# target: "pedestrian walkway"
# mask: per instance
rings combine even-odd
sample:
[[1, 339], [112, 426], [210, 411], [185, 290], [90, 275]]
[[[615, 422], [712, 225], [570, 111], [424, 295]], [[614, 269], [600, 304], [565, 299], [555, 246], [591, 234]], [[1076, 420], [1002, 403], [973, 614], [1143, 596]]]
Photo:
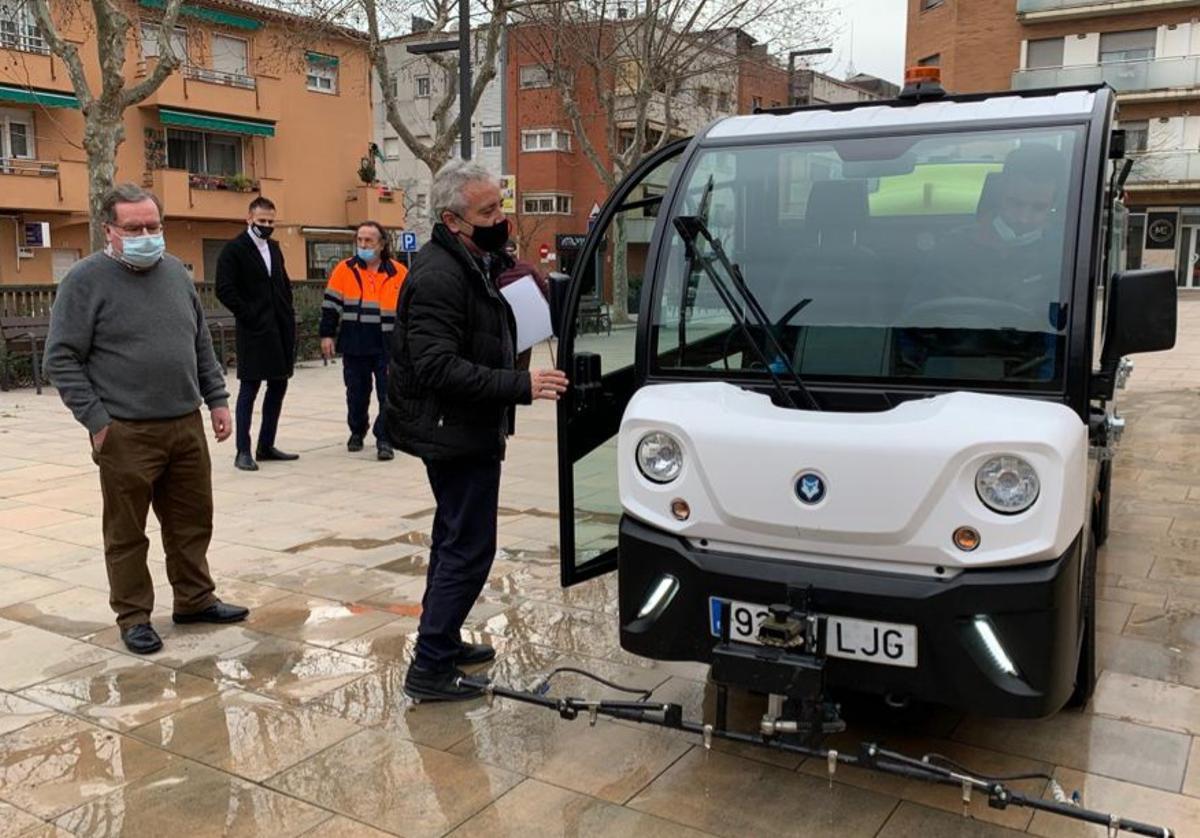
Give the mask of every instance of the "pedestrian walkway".
[[[164, 651], [145, 659], [125, 654], [109, 610], [101, 547], [99, 488], [86, 437], [51, 391], [0, 393], [0, 836], [371, 836], [698, 836], [703, 835], [974, 836], [1103, 834], [1054, 817], [972, 802], [965, 822], [960, 791], [840, 768], [830, 784], [822, 762], [720, 743], [706, 752], [697, 738], [619, 722], [562, 721], [553, 713], [507, 702], [411, 706], [401, 691], [405, 661], [417, 625], [433, 508], [421, 464], [401, 455], [391, 464], [346, 451], [341, 368], [311, 364], [299, 368], [288, 395], [278, 445], [303, 457], [295, 464], [264, 463], [257, 474], [234, 471], [232, 442], [214, 447], [216, 530], [210, 561], [222, 597], [254, 608], [250, 621], [236, 626], [173, 626], [160, 546], [151, 541]], [[926, 706], [888, 713], [877, 703], [847, 708], [855, 737], [872, 736], [913, 753], [936, 752], [990, 774], [1051, 772], [1090, 805], [1189, 831], [1200, 818], [1200, 299], [1182, 303], [1179, 347], [1171, 353], [1141, 357], [1121, 405], [1129, 421], [1116, 472], [1112, 536], [1101, 556], [1100, 607], [1102, 677], [1090, 709], [1036, 722], [977, 719]], [[492, 677], [523, 686], [557, 665], [574, 664], [683, 704], [697, 717], [711, 701], [702, 667], [641, 661], [618, 648], [615, 579], [610, 575], [563, 592], [558, 585], [554, 407], [522, 408], [503, 483], [499, 556], [490, 584], [467, 624], [500, 650]], [[567, 677], [557, 687], [575, 694], [598, 695], [595, 686]], [[1037, 796], [1044, 781], [1013, 784]], [[762, 712], [744, 701], [740, 716]]]

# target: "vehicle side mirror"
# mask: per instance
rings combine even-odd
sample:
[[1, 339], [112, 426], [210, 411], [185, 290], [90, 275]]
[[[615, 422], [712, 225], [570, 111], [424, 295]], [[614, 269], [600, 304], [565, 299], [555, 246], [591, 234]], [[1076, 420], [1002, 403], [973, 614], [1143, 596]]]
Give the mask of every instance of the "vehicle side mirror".
[[1101, 362], [1103, 368], [1115, 367], [1123, 356], [1130, 354], [1167, 350], [1174, 347], [1176, 340], [1177, 316], [1177, 284], [1174, 270], [1169, 268], [1124, 271], [1113, 274], [1108, 295], [1108, 308]]
[[549, 276], [550, 308], [553, 333], [556, 338], [561, 338], [561, 334], [565, 325], [563, 321], [567, 306], [567, 301], [571, 278], [567, 274], [559, 272], [551, 272]]

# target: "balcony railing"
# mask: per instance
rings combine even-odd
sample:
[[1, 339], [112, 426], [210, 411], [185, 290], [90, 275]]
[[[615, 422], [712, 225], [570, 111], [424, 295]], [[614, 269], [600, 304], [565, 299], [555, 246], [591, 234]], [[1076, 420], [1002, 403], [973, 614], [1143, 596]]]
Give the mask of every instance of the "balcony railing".
[[200, 81], [251, 90], [255, 89], [257, 83], [253, 77], [191, 65], [185, 65], [183, 69], [184, 78]]
[[1168, 151], [1166, 152], [1143, 152], [1130, 155], [1134, 162], [1129, 179], [1130, 184], [1184, 183], [1200, 181], [1200, 151]]
[[1125, 92], [1176, 89], [1192, 89], [1200, 87], [1200, 57], [1192, 56], [1056, 67], [1016, 70], [1013, 75], [1012, 85], [1014, 89], [1027, 89], [1089, 84], [1107, 83], [1118, 92]]
[[45, 41], [38, 32], [35, 26], [5, 22], [0, 22], [0, 49], [16, 50], [25, 52], [48, 55], [51, 51]]
[[23, 175], [37, 177], [53, 177], [57, 176], [59, 169], [58, 163], [20, 158], [0, 158], [0, 174], [15, 175]]
[[1157, 8], [1188, 5], [1184, 0], [1017, 0], [1016, 9], [1018, 15], [1060, 12], [1064, 12], [1080, 8], [1094, 7], [1098, 12], [1110, 12], [1123, 11], [1134, 12], [1141, 11], [1142, 7]]

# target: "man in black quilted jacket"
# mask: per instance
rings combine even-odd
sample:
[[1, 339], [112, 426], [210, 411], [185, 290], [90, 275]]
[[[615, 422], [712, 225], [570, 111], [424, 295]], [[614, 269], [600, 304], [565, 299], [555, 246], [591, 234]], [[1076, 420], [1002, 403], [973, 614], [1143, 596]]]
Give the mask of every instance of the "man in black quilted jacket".
[[461, 700], [477, 697], [480, 691], [459, 685], [460, 666], [489, 662], [496, 655], [490, 645], [463, 643], [459, 632], [486, 581], [496, 552], [500, 473], [507, 437], [514, 432], [514, 407], [538, 399], [558, 400], [568, 382], [558, 370], [516, 370], [516, 322], [497, 285], [497, 278], [512, 262], [504, 251], [510, 228], [502, 212], [498, 179], [478, 164], [455, 160], [435, 175], [430, 200], [437, 219], [430, 242], [419, 251], [401, 292], [390, 365], [387, 406], [387, 431], [396, 448], [423, 459], [436, 503], [428, 572], [416, 651], [403, 688], [410, 697], [425, 700]]

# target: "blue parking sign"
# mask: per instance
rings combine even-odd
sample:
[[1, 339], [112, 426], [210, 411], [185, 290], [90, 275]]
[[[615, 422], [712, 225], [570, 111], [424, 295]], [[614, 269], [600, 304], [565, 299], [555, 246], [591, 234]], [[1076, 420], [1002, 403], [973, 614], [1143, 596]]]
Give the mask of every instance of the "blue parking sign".
[[419, 250], [416, 232], [406, 231], [401, 233], [401, 250], [404, 252], [414, 252]]

